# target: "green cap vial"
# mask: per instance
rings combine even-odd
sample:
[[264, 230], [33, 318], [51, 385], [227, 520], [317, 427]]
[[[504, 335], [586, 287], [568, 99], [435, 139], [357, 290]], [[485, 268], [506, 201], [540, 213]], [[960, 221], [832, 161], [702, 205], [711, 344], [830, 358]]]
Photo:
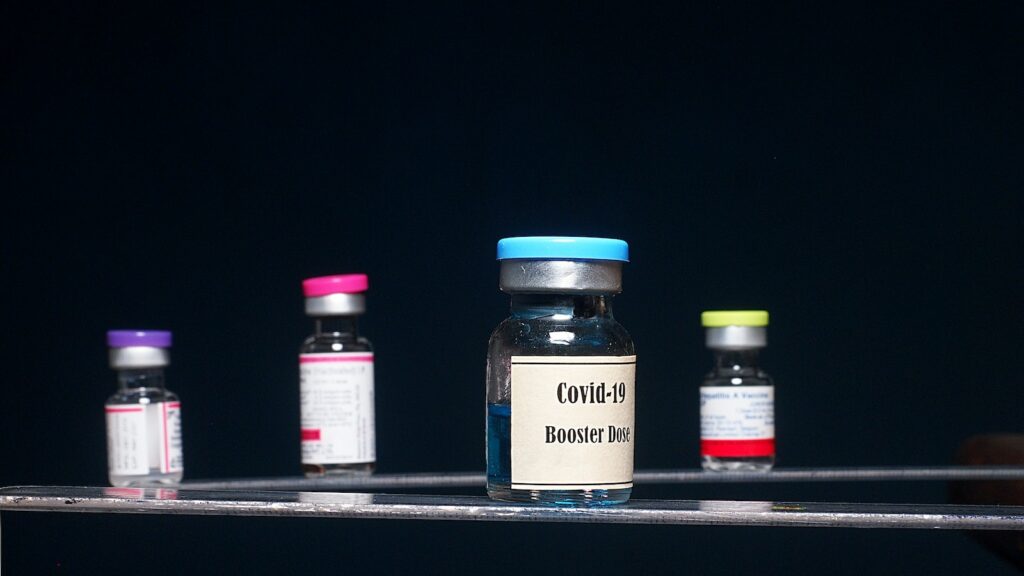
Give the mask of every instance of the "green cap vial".
[[739, 350], [765, 347], [767, 343], [766, 338], [766, 329], [768, 325], [769, 315], [767, 311], [761, 310], [719, 310], [715, 311], [706, 311], [701, 314], [702, 325], [705, 329], [706, 344], [709, 348], [725, 350]]

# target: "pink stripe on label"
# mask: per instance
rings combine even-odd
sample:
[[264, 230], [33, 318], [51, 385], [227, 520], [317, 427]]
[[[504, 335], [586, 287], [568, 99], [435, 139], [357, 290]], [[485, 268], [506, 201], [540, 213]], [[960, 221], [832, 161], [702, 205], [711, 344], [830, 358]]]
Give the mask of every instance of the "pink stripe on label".
[[134, 413], [141, 412], [145, 409], [141, 407], [123, 408], [118, 408], [106, 407], [105, 410], [106, 413]]
[[352, 362], [373, 363], [373, 354], [359, 355], [356, 354], [343, 356], [319, 355], [300, 355], [299, 360], [300, 364], [311, 363], [331, 363]]
[[180, 408], [181, 404], [180, 402], [170, 402], [166, 405], [170, 408]]

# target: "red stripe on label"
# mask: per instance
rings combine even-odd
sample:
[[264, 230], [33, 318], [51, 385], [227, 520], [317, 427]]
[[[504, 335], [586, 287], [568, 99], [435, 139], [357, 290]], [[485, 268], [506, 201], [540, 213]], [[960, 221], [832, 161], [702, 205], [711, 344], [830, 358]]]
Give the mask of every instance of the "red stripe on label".
[[130, 413], [135, 412], [135, 413], [144, 411], [142, 407], [122, 408], [118, 408], [106, 407], [105, 410], [106, 413]]
[[180, 408], [181, 404], [180, 402], [171, 402], [167, 403], [168, 408]]
[[301, 441], [319, 441], [321, 438], [321, 429], [301, 429]]
[[773, 456], [775, 452], [775, 438], [769, 439], [737, 440], [701, 440], [701, 456], [724, 457], [750, 457]]
[[300, 356], [299, 360], [300, 364], [313, 363], [329, 363], [354, 362], [373, 363], [373, 354], [370, 355], [336, 356], [328, 356], [308, 355]]

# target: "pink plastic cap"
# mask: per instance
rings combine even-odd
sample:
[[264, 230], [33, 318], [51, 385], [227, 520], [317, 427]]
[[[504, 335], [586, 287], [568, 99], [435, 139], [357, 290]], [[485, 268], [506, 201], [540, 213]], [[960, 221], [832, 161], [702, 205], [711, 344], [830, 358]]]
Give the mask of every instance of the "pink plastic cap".
[[317, 277], [304, 280], [302, 284], [304, 296], [309, 297], [318, 297], [333, 294], [344, 293], [348, 294], [365, 292], [368, 288], [368, 277], [364, 274], [346, 274]]

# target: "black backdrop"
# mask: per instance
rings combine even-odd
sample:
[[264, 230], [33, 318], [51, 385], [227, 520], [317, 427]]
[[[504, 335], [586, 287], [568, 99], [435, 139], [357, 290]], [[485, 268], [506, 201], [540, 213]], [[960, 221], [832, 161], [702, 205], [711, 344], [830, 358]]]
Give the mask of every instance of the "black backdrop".
[[[615, 314], [633, 335], [639, 352], [636, 465], [641, 468], [697, 466], [697, 383], [710, 363], [697, 320], [702, 308], [764, 307], [773, 313], [765, 364], [776, 380], [780, 466], [947, 464], [959, 441], [975, 433], [1022, 430], [1019, 347], [1024, 338], [1021, 292], [1022, 70], [1020, 3], [985, 4], [631, 7], [583, 3], [562, 7], [317, 5], [36, 4], [3, 7], [2, 131], [3, 408], [0, 412], [0, 484], [102, 485], [106, 480], [102, 404], [116, 384], [105, 362], [104, 330], [117, 327], [166, 327], [176, 334], [168, 385], [183, 398], [187, 477], [295, 475], [298, 457], [296, 348], [311, 326], [302, 313], [302, 277], [365, 270], [372, 282], [364, 331], [377, 347], [378, 468], [383, 472], [483, 469], [484, 346], [508, 301], [496, 288], [495, 240], [508, 235], [555, 234], [621, 237], [633, 249]], [[582, 573], [758, 570], [765, 573], [996, 572], [1008, 570], [960, 533], [837, 530], [570, 526], [50, 515], [4, 514], [2, 563], [13, 573], [126, 571], [294, 573], [303, 570], [464, 571]], [[944, 485], [638, 487], [634, 497], [943, 502]]]

